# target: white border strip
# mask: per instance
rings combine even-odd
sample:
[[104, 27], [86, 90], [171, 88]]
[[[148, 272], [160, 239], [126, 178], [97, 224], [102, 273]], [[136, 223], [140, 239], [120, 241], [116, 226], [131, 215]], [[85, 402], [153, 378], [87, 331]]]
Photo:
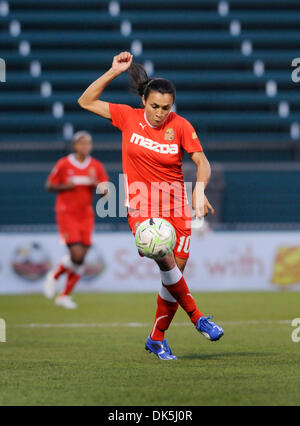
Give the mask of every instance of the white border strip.
[[[116, 322], [114, 323], [67, 323], [55, 324], [39, 323], [19, 324], [11, 325], [7, 324], [7, 328], [72, 328], [115, 328], [120, 327], [125, 328], [129, 328], [148, 327], [154, 325], [151, 323], [142, 323], [134, 322], [122, 323]], [[221, 325], [274, 325], [291, 324], [292, 320], [252, 320], [230, 321], [223, 321], [217, 322]], [[177, 327], [184, 326], [192, 326], [191, 322], [175, 322], [171, 325]]]

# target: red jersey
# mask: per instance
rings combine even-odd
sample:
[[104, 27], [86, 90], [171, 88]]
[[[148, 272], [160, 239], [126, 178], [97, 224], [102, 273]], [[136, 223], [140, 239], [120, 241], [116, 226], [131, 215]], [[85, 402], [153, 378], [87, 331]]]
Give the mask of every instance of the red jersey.
[[82, 163], [77, 160], [74, 153], [62, 158], [57, 162], [50, 174], [48, 180], [53, 184], [64, 184], [71, 181], [75, 184], [75, 189], [60, 192], [57, 194], [55, 210], [59, 213], [65, 212], [68, 213], [82, 213], [92, 211], [93, 194], [95, 193], [95, 188], [92, 184], [92, 180], [96, 179], [99, 182], [105, 182], [109, 180], [108, 176], [101, 162], [89, 156]]
[[182, 162], [184, 150], [190, 153], [203, 151], [199, 140], [193, 127], [187, 120], [172, 111], [163, 124], [158, 127], [151, 126], [146, 117], [144, 109], [135, 109], [127, 105], [109, 103], [109, 107], [113, 125], [119, 128], [122, 132], [122, 153], [123, 169], [125, 180], [125, 206], [145, 212], [146, 217], [151, 209], [151, 216], [162, 215], [169, 212], [172, 216], [175, 210], [187, 204], [187, 199], [184, 188], [184, 182], [182, 168]]

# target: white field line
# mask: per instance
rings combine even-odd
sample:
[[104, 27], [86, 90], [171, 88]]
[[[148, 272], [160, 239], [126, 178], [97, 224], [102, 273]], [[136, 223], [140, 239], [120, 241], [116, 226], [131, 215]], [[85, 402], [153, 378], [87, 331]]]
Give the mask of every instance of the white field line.
[[[149, 327], [153, 325], [152, 323], [148, 323], [128, 322], [126, 323], [116, 322], [114, 323], [62, 323], [54, 324], [40, 323], [18, 324], [11, 325], [7, 324], [7, 328], [120, 328], [118, 327], [126, 328]], [[292, 320], [242, 320], [240, 321], [222, 321], [218, 322], [221, 326], [232, 325], [276, 325], [287, 324], [291, 325]], [[185, 326], [189, 326], [193, 325], [189, 322], [175, 322], [171, 324], [176, 327]]]

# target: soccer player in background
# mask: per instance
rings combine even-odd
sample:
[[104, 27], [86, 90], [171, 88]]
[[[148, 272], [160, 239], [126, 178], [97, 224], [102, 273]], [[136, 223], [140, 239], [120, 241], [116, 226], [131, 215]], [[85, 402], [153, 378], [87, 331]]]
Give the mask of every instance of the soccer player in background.
[[87, 131], [80, 131], [74, 134], [72, 141], [73, 153], [60, 159], [53, 168], [46, 182], [46, 190], [57, 193], [55, 209], [57, 224], [60, 236], [68, 247], [68, 254], [63, 257], [56, 270], [49, 273], [44, 286], [44, 293], [47, 298], [51, 298], [55, 296], [58, 284], [58, 280], [61, 275], [66, 274], [66, 284], [55, 300], [56, 305], [72, 310], [78, 306], [72, 299], [71, 294], [76, 284], [84, 272], [84, 260], [90, 246], [94, 225], [93, 195], [97, 186], [100, 185], [100, 192], [102, 196], [108, 193], [108, 176], [102, 163], [89, 155], [92, 150], [92, 137]]
[[[160, 270], [162, 284], [157, 300], [157, 309], [152, 331], [146, 341], [145, 349], [164, 360], [177, 359], [173, 354], [164, 335], [176, 312], [179, 305], [183, 308], [198, 331], [210, 340], [218, 340], [223, 334], [223, 330], [202, 313], [198, 309], [183, 276], [183, 272], [189, 256], [189, 245], [191, 234], [191, 210], [186, 208], [187, 201], [184, 192], [184, 184], [182, 170], [182, 161], [184, 149], [188, 153], [197, 166], [197, 181], [206, 187], [210, 177], [210, 166], [193, 126], [184, 118], [171, 111], [176, 95], [175, 87], [170, 81], [160, 78], [149, 79], [143, 66], [133, 62], [133, 56], [128, 52], [123, 52], [114, 57], [111, 68], [87, 88], [78, 101], [81, 107], [109, 120], [122, 131], [123, 170], [125, 177], [126, 204], [128, 211], [128, 222], [133, 235], [141, 222], [148, 218], [161, 217], [169, 221], [176, 231], [176, 244], [173, 252], [163, 258], [155, 260]], [[109, 103], [99, 99], [106, 85], [128, 69], [137, 92], [142, 98], [144, 108], [135, 109], [127, 105]], [[154, 184], [165, 183], [175, 183], [182, 188], [181, 197], [176, 197], [171, 192], [169, 205], [153, 205], [151, 194]], [[201, 195], [196, 184], [193, 194], [193, 206], [196, 217], [203, 217], [214, 210], [205, 196], [203, 206], [200, 201]], [[135, 194], [130, 188], [139, 182], [145, 185], [146, 191], [140, 195], [144, 198], [138, 207], [134, 202]], [[180, 207], [184, 207], [180, 218], [176, 213]]]

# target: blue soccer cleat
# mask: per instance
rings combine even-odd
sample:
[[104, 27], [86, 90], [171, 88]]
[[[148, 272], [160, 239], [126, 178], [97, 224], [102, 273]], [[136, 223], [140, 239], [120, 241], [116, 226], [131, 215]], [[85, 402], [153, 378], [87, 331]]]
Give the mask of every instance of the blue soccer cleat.
[[176, 359], [178, 358], [174, 355], [173, 354], [171, 349], [169, 345], [167, 340], [165, 339], [164, 338], [162, 342], [164, 347], [164, 348], [167, 353], [172, 356]]
[[206, 317], [204, 317], [203, 316], [199, 318], [195, 327], [201, 334], [209, 340], [213, 341], [217, 341], [218, 340], [223, 336], [224, 332], [222, 328], [216, 324], [209, 320], [213, 317], [210, 316]]
[[156, 341], [152, 340], [149, 335], [146, 341], [145, 346], [145, 350], [151, 353], [154, 353], [159, 359], [166, 360], [177, 360], [177, 358], [172, 352], [167, 341], [167, 340], [160, 341]]

